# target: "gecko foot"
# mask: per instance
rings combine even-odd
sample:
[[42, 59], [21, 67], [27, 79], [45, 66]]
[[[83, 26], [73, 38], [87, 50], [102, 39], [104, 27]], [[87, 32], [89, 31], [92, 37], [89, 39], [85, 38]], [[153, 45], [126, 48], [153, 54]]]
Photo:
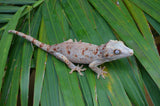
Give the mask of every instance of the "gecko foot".
[[100, 66], [100, 70], [97, 74], [97, 79], [99, 79], [100, 75], [105, 79], [104, 75], [102, 74], [107, 74], [107, 72], [102, 70], [106, 69], [105, 68], [105, 66], [103, 67]]
[[85, 71], [87, 69], [85, 68], [82, 69], [83, 65], [79, 66], [80, 65], [77, 66], [74, 68], [69, 72], [70, 74], [74, 71], [77, 71], [80, 75], [84, 76], [83, 75], [81, 72], [81, 71]]

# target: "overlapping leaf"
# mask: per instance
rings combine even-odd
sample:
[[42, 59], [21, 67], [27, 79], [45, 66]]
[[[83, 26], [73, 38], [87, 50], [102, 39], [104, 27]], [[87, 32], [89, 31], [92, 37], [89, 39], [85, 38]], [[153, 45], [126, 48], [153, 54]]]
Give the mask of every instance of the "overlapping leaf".
[[[160, 8], [155, 6], [160, 4], [158, 1], [152, 3], [148, 0], [147, 1], [141, 0], [123, 0], [116, 1], [94, 0], [79, 0], [59, 0], [61, 1], [54, 0], [44, 1], [42, 7], [42, 11], [39, 7], [38, 11], [34, 8], [43, 2], [42, 0], [38, 1], [24, 1], [20, 3], [16, 1], [3, 1], [3, 3], [10, 4], [29, 4], [36, 3], [32, 6], [28, 6], [24, 13], [22, 8], [19, 9], [13, 6], [10, 8], [6, 6], [2, 11], [9, 12], [18, 12], [13, 16], [7, 16], [0, 19], [0, 21], [5, 23], [9, 21], [8, 25], [13, 25], [4, 27], [1, 29], [5, 29], [4, 33], [0, 42], [1, 57], [3, 56], [0, 66], [2, 66], [0, 77], [1, 83], [4, 73], [4, 69], [7, 61], [8, 62], [2, 89], [1, 101], [1, 105], [16, 105], [20, 81], [21, 105], [27, 105], [28, 101], [29, 75], [29, 71], [31, 63], [31, 56], [34, 63], [33, 58], [36, 59], [36, 66], [33, 67], [36, 71], [34, 89], [33, 106], [44, 105], [68, 105], [66, 106], [75, 105], [117, 105], [148, 105], [145, 96], [143, 81], [149, 81], [146, 84], [154, 104], [158, 104], [158, 99], [160, 83], [160, 72], [158, 71], [160, 68], [159, 60], [153, 38], [146, 19], [142, 9], [151, 16], [145, 16], [151, 21], [149, 21], [155, 28], [158, 32], [157, 23], [150, 18], [152, 17], [159, 22], [157, 10]], [[29, 21], [31, 20], [31, 34], [35, 37], [39, 31], [39, 40], [45, 43], [53, 44], [62, 42], [71, 38], [99, 45], [105, 43], [111, 39], [122, 39], [129, 47], [133, 48], [136, 56], [145, 69], [138, 66], [134, 57], [127, 58], [104, 64], [108, 73], [105, 80], [101, 79], [97, 80], [96, 75], [89, 69], [87, 65], [83, 66], [88, 69], [84, 72], [83, 71], [84, 76], [80, 76], [75, 71], [71, 76], [69, 73], [70, 69], [65, 64], [49, 54], [48, 54], [38, 48], [38, 52], [34, 52], [34, 56], [32, 56], [33, 52], [31, 44], [23, 39], [16, 37], [17, 41], [13, 41], [15, 49], [11, 48], [8, 61], [7, 58], [12, 37], [8, 35], [5, 37], [9, 29], [15, 29], [17, 23], [20, 17], [29, 17], [25, 14], [31, 15], [29, 14], [32, 9], [33, 15]], [[26, 26], [30, 26], [30, 24], [26, 24], [21, 26], [22, 20], [18, 27], [23, 27], [23, 32], [27, 32], [30, 31]], [[150, 83], [155, 87], [155, 91], [152, 94], [151, 90]], [[138, 71], [144, 71], [146, 70], [149, 74], [142, 73], [143, 79]], [[9, 11], [5, 11], [6, 7]], [[40, 30], [39, 27], [40, 22], [41, 23]], [[153, 10], [153, 13], [148, 13]], [[20, 66], [21, 68], [21, 75], [20, 72]], [[5, 42], [7, 38], [8, 42]], [[145, 74], [148, 77], [144, 77]], [[36, 14], [34, 14], [36, 10]]]
[[[21, 71], [20, 89], [21, 93], [21, 104], [24, 106], [26, 105], [27, 106], [28, 102], [29, 86], [29, 79], [31, 64], [31, 60], [33, 52], [33, 47], [30, 42], [26, 41], [25, 42], [23, 48], [22, 60]], [[39, 8], [39, 9], [36, 13], [33, 20], [32, 20], [30, 28], [31, 29], [30, 36], [31, 34], [34, 38], [38, 38], [36, 36], [38, 32], [41, 19], [41, 8]]]
[[[134, 49], [135, 54], [136, 56], [144, 67], [145, 67], [148, 72], [152, 77], [156, 84], [160, 87], [160, 71], [159, 73], [160, 65], [160, 61], [159, 57], [156, 53], [155, 51], [151, 52], [152, 50], [151, 46], [146, 42], [140, 33], [137, 29], [133, 28], [134, 27], [131, 23], [127, 22], [130, 21], [123, 15], [122, 14], [119, 10], [117, 6], [110, 1], [105, 1], [105, 2], [101, 0], [100, 2], [94, 1], [90, 1], [104, 17], [108, 22], [118, 34], [123, 41], [129, 46]], [[113, 14], [112, 10], [116, 10], [115, 11]]]
[[0, 88], [1, 90], [2, 80], [2, 79], [4, 75], [4, 70], [7, 59], [8, 54], [11, 43], [13, 37], [11, 33], [10, 35], [8, 32], [8, 30], [13, 29], [15, 29], [21, 14], [25, 7], [26, 6], [22, 7], [21, 7], [13, 17], [8, 24], [4, 32], [3, 31], [3, 35], [0, 42], [0, 51], [1, 49], [0, 57], [2, 57], [0, 61]]

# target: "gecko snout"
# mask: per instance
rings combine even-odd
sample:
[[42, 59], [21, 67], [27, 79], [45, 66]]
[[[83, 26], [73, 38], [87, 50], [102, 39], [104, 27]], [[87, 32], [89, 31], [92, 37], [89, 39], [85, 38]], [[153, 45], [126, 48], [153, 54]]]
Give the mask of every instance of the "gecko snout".
[[130, 56], [131, 55], [135, 54], [134, 53], [134, 52], [131, 48], [129, 51]]

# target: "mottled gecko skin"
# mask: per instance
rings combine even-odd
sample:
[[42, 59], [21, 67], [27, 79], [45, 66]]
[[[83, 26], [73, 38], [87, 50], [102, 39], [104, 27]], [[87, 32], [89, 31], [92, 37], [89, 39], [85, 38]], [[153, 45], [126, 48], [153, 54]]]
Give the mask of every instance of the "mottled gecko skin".
[[100, 65], [106, 62], [130, 56], [134, 55], [133, 54], [133, 50], [125, 46], [123, 42], [121, 41], [114, 40], [110, 40], [108, 43], [100, 45], [100, 46], [92, 44], [79, 41], [78, 43], [75, 39], [75, 41], [74, 43], [72, 39], [69, 39], [69, 40], [59, 44], [51, 45], [51, 46], [40, 42], [32, 37], [20, 32], [13, 30], [9, 30], [9, 33], [13, 33], [22, 37], [33, 43], [35, 45], [53, 55], [57, 58], [66, 63], [71, 70], [70, 74], [71, 73], [74, 71], [78, 71], [80, 75], [84, 75], [80, 72], [83, 71], [87, 70], [86, 69], [82, 69], [83, 65], [81, 66], [76, 66], [72, 63], [89, 64], [89, 66], [93, 71], [97, 73], [97, 78], [99, 79], [100, 74], [103, 78], [105, 78], [103, 74], [108, 72], [103, 71], [105, 67], [101, 68], [102, 67], [98, 68], [98, 65]]

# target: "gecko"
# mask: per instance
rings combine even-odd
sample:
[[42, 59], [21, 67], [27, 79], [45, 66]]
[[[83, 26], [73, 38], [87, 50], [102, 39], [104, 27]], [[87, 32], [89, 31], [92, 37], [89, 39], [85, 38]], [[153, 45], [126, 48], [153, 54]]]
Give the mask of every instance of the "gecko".
[[74, 42], [72, 39], [70, 39], [68, 40], [58, 44], [51, 45], [45, 44], [39, 41], [32, 37], [21, 32], [19, 32], [15, 30], [10, 30], [7, 32], [12, 33], [18, 35], [29, 41], [38, 47], [47, 52], [53, 55], [58, 59], [64, 62], [71, 70], [69, 73], [71, 74], [73, 71], [77, 71], [80, 75], [84, 75], [81, 72], [86, 70], [86, 68], [83, 68], [83, 65], [79, 66], [78, 64], [77, 66], [72, 63], [85, 64], [89, 64], [89, 66], [96, 74], [97, 72], [97, 78], [98, 80], [101, 75], [105, 80], [105, 78], [104, 74], [108, 74], [106, 73], [108, 72], [104, 71], [105, 67], [97, 67], [100, 65], [106, 62], [108, 62], [122, 58], [128, 57], [133, 55], [134, 54], [133, 50], [126, 46], [125, 45], [122, 41], [115, 40], [111, 40], [109, 41], [105, 44], [97, 45], [84, 42], [75, 40]]

